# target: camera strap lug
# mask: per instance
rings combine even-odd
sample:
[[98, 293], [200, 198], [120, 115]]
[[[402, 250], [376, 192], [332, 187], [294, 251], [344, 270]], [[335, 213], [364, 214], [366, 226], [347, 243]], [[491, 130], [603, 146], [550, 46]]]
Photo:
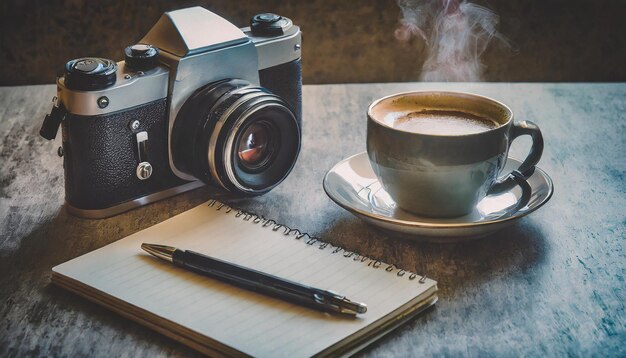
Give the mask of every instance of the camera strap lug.
[[136, 173], [137, 177], [141, 180], [146, 180], [151, 176], [153, 169], [152, 165], [148, 161], [147, 149], [148, 141], [148, 135], [147, 131], [142, 131], [135, 134], [137, 144], [138, 154], [139, 163], [136, 169]]
[[65, 117], [67, 112], [62, 102], [57, 104], [58, 105], [54, 105], [50, 113], [45, 116], [42, 126], [39, 133], [42, 137], [48, 140], [52, 140], [55, 139], [60, 125], [62, 121]]

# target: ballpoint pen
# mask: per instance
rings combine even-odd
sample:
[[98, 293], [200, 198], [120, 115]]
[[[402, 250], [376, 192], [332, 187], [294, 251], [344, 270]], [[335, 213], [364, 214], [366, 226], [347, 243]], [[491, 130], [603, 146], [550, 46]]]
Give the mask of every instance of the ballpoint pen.
[[170, 246], [142, 243], [141, 248], [152, 255], [194, 272], [198, 273], [250, 290], [326, 312], [337, 313], [353, 316], [364, 313], [368, 310], [366, 304], [352, 301], [344, 296], [337, 293], [308, 286], [255, 270], [207, 256], [193, 251], [183, 250]]

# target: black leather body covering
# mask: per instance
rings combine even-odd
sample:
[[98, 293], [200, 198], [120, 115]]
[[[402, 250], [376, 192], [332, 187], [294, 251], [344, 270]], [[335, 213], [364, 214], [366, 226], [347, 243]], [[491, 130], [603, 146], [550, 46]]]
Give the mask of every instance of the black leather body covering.
[[301, 60], [298, 59], [293, 61], [265, 69], [259, 71], [260, 85], [283, 99], [289, 104], [296, 115], [301, 131], [302, 129], [302, 75]]
[[[176, 177], [170, 169], [168, 155], [166, 107], [166, 98], [138, 106], [126, 110], [99, 116], [80, 116], [69, 113], [63, 121], [63, 140], [66, 200], [68, 204], [79, 209], [103, 209], [150, 194], [183, 184], [187, 182]], [[139, 155], [134, 133], [148, 131], [148, 157], [141, 160], [149, 162], [153, 168], [152, 177], [141, 181], [136, 175], [136, 169], [139, 163]], [[130, 123], [135, 120], [139, 120], [140, 124], [138, 130], [131, 130]]]

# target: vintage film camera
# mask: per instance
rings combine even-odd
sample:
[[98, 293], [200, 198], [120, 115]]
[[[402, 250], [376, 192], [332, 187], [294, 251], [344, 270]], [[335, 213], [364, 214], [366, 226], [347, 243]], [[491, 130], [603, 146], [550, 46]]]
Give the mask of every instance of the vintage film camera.
[[53, 139], [62, 124], [63, 147], [58, 151], [64, 158], [66, 205], [70, 213], [81, 217], [100, 218], [109, 216], [207, 184], [215, 185], [237, 196], [253, 196], [267, 192], [283, 181], [293, 168], [299, 152], [301, 136], [301, 32], [290, 19], [269, 13], [253, 15], [250, 27], [240, 29], [221, 17], [201, 7], [194, 7], [166, 13], [139, 43], [125, 48], [125, 61], [117, 62], [101, 58], [82, 58], [68, 61], [64, 75], [57, 79], [57, 95], [52, 112], [46, 116], [40, 134], [46, 139]]

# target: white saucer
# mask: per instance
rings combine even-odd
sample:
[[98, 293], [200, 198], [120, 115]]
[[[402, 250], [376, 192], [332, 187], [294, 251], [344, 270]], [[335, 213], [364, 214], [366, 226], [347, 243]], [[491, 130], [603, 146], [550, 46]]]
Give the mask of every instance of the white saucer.
[[[511, 212], [521, 194], [521, 189], [517, 187], [500, 195], [487, 197], [477, 204], [472, 213], [462, 217], [441, 219], [418, 216], [400, 209], [381, 186], [370, 165], [366, 151], [338, 162], [324, 177], [323, 186], [328, 196], [340, 206], [367, 222], [387, 232], [415, 240], [438, 243], [461, 242], [489, 235], [513, 223], [539, 208], [549, 200], [553, 193], [554, 188], [551, 178], [538, 167], [528, 181], [532, 189], [532, 194], [529, 203], [517, 212]], [[519, 166], [521, 162], [509, 157], [503, 172], [509, 172]]]

